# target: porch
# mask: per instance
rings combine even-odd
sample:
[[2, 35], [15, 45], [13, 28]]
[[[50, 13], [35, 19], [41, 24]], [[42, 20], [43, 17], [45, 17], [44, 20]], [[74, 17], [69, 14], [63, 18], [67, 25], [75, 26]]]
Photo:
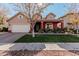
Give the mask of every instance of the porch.
[[58, 28], [63, 29], [64, 23], [63, 25], [63, 20], [40, 20], [36, 21], [34, 28], [34, 31], [37, 32], [43, 31], [44, 32], [51, 32], [56, 29]]

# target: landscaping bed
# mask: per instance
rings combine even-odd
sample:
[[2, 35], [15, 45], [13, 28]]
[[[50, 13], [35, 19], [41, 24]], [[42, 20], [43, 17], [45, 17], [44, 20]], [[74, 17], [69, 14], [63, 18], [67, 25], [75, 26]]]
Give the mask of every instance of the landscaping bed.
[[48, 43], [51, 42], [49, 43], [54, 42], [58, 42], [56, 43], [61, 42], [79, 42], [79, 37], [76, 36], [78, 35], [38, 35], [38, 34], [34, 36], [36, 37], [32, 37], [32, 35], [25, 35], [14, 42], [17, 43], [33, 43], [31, 42], [35, 43], [39, 43], [37, 42], [43, 43], [41, 42], [45, 43], [43, 42], [47, 43], [46, 42]]
[[5, 52], [1, 54], [0, 55], [1, 56], [79, 56], [79, 51], [75, 50], [68, 50], [70, 51], [64, 50], [46, 50], [34, 51], [24, 50], [21, 50], [17, 51], [0, 51], [1, 52]]

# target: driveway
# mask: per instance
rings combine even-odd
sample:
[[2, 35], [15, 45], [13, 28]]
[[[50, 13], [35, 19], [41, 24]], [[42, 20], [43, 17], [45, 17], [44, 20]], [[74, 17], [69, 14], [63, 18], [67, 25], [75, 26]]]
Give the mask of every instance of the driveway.
[[11, 43], [15, 41], [27, 33], [3, 33], [5, 34], [0, 34], [0, 43]]

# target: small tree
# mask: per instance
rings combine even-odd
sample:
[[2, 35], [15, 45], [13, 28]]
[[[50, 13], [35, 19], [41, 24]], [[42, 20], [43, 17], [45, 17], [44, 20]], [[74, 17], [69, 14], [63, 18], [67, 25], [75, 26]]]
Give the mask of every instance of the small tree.
[[7, 17], [8, 12], [9, 13], [7, 8], [3, 8], [5, 7], [2, 5], [0, 7], [0, 25], [3, 24], [3, 20], [6, 16]]
[[0, 31], [4, 26], [4, 19], [7, 19], [8, 9], [6, 8], [5, 7], [3, 4], [0, 4]]
[[0, 16], [0, 25], [3, 25], [3, 18], [5, 17]]

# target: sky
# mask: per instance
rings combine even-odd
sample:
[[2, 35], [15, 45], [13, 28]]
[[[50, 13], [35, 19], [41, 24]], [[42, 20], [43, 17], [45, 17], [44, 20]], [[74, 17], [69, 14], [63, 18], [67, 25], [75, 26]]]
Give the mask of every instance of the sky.
[[[45, 9], [44, 10], [42, 14], [44, 18], [48, 13], [52, 13], [51, 12], [55, 14], [56, 16], [56, 18], [63, 16], [69, 11], [69, 7], [68, 4], [64, 3], [54, 3], [54, 4], [49, 6]], [[15, 8], [13, 4], [12, 4], [5, 3], [1, 5], [5, 6], [5, 8], [9, 9], [9, 13], [8, 16], [11, 17], [17, 13], [18, 12], [13, 9]]]
[[69, 11], [69, 6], [70, 5], [61, 3], [57, 3], [53, 5], [51, 5], [45, 9], [43, 15], [46, 16], [47, 14], [52, 12], [53, 13], [56, 15], [56, 18], [63, 16]]

